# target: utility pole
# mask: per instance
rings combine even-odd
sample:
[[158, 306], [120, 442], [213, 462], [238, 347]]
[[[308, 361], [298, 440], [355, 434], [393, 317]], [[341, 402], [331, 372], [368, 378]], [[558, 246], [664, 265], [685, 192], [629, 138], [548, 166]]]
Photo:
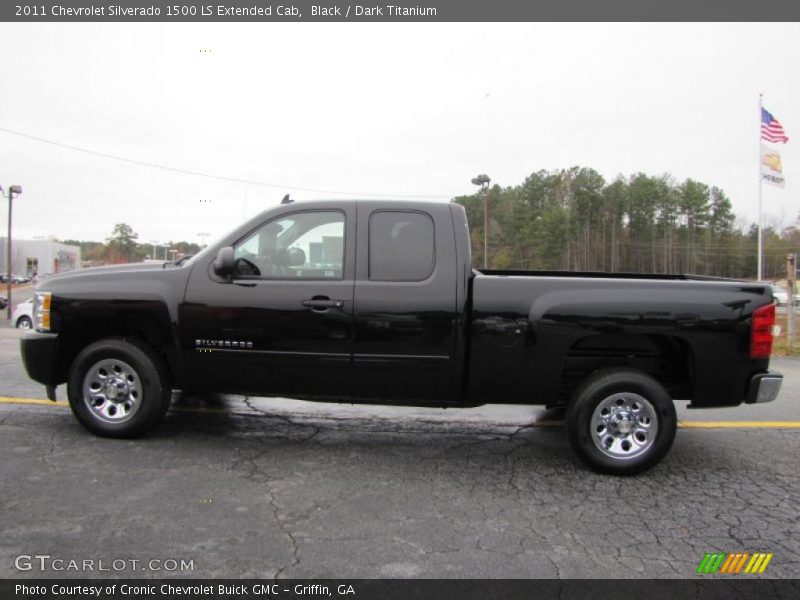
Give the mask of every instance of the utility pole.
[[795, 290], [796, 268], [796, 254], [792, 253], [787, 255], [786, 259], [787, 277], [787, 353], [791, 354], [793, 350], [796, 327], [795, 316]]
[[488, 194], [488, 184], [484, 189], [484, 269], [488, 271], [489, 265], [489, 217]]
[[7, 313], [6, 318], [10, 321], [13, 308], [12, 307], [12, 215], [13, 193], [13, 189], [9, 191], [8, 198], [8, 222], [7, 245], [7, 293], [6, 297], [7, 303]]
[[[7, 255], [7, 314], [6, 318], [10, 321], [13, 309], [12, 300], [12, 213], [13, 201], [14, 195], [19, 195], [23, 192], [21, 186], [17, 185], [11, 185], [8, 190], [8, 200], [9, 204], [8, 213]], [[2, 189], [0, 186], [0, 193], [2, 193]]]
[[470, 181], [475, 185], [480, 186], [483, 197], [484, 221], [484, 268], [485, 270], [489, 268], [489, 206], [488, 208], [489, 186], [491, 180], [487, 174], [481, 174]]

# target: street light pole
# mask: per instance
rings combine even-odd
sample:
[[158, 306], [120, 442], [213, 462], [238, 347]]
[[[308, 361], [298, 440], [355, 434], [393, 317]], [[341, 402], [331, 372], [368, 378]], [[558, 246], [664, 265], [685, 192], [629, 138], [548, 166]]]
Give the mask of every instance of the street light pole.
[[12, 274], [12, 216], [13, 196], [22, 194], [22, 188], [18, 185], [11, 185], [8, 190], [8, 199], [9, 203], [8, 216], [7, 253], [7, 313], [6, 318], [10, 321], [12, 314], [12, 282], [11, 278]]
[[6, 317], [9, 322], [11, 318], [12, 306], [12, 261], [11, 257], [12, 253], [12, 215], [13, 193], [10, 189], [8, 197], [8, 222], [7, 245], [7, 293], [6, 297], [7, 303], [7, 313]]
[[489, 238], [489, 209], [488, 205], [489, 185], [491, 180], [487, 174], [481, 174], [470, 181], [475, 185], [480, 186], [483, 197], [484, 219], [484, 269], [487, 270], [489, 266], [489, 246], [488, 242]]
[[483, 194], [484, 198], [484, 269], [488, 271], [489, 265], [489, 251], [488, 247], [489, 237], [489, 219], [488, 196], [488, 186], [485, 186]]

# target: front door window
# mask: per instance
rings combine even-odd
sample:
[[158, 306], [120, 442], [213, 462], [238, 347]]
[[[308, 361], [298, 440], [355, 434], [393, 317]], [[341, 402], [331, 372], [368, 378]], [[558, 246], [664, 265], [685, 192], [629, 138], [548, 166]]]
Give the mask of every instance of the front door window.
[[234, 246], [236, 276], [242, 278], [275, 279], [304, 279], [343, 280], [344, 250], [344, 233], [345, 225], [344, 214], [338, 211], [306, 211], [283, 216], [267, 223], [243, 240]]

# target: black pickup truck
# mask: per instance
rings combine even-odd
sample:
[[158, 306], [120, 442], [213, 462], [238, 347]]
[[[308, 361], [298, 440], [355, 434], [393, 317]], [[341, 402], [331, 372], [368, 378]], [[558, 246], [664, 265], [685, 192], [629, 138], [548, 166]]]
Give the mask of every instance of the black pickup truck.
[[46, 386], [49, 399], [55, 399], [55, 386], [66, 381], [70, 406], [82, 425], [98, 435], [127, 438], [153, 428], [169, 407], [173, 390], [241, 393], [328, 401], [466, 408], [491, 403], [544, 405], [565, 408], [567, 434], [573, 448], [596, 471], [628, 475], [648, 469], [668, 452], [677, 428], [674, 400], [686, 400], [698, 408], [773, 401], [783, 379], [768, 370], [775, 314], [769, 285], [678, 275], [473, 270], [466, 213], [458, 204], [374, 201], [284, 203], [254, 218], [191, 258], [180, 262], [93, 268], [53, 277], [36, 287], [33, 329], [20, 341], [23, 360], [30, 377]]

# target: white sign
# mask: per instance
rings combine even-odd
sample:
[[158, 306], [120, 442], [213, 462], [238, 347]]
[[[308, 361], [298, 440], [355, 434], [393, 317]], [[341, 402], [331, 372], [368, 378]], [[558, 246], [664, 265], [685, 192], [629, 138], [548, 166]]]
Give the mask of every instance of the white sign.
[[785, 187], [785, 179], [782, 173], [782, 165], [779, 151], [768, 147], [762, 144], [761, 147], [761, 177], [762, 181], [782, 188]]

